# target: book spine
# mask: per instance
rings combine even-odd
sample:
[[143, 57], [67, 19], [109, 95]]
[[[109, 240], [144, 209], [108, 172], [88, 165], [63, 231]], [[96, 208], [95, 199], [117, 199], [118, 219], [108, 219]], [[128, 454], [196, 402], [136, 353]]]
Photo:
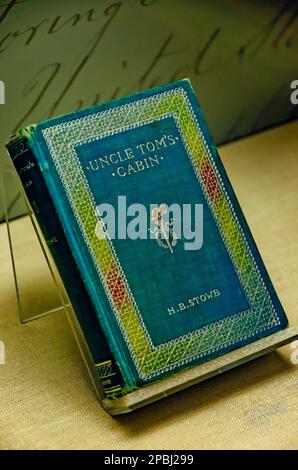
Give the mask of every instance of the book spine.
[[30, 144], [30, 131], [27, 129], [20, 134], [13, 138], [6, 146], [15, 168], [18, 174], [29, 201], [58, 270], [87, 344], [96, 368], [96, 372], [101, 383], [105, 397], [118, 396], [123, 388], [123, 381], [120, 370], [114, 359], [104, 334], [96, 317], [91, 300], [87, 292], [56, 212], [50, 195], [47, 188], [34, 150], [34, 146]]

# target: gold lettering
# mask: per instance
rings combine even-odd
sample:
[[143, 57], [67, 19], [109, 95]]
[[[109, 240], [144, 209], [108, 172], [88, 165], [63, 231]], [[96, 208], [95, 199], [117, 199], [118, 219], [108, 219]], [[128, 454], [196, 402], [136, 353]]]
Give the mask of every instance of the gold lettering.
[[[111, 162], [111, 163], [115, 164], [118, 163], [119, 159], [118, 156], [119, 158], [119, 152], [116, 153], [118, 154], [114, 153], [110, 154], [109, 159]], [[116, 157], [115, 161], [114, 158], [114, 157]]]
[[106, 157], [101, 157], [100, 156], [99, 161], [101, 165], [101, 168], [103, 168], [106, 166], [104, 165], [109, 165], [109, 163], [108, 156], [104, 156]]
[[140, 150], [142, 155], [146, 154], [145, 153], [144, 148], [145, 148], [145, 144], [140, 144], [135, 147], [139, 150]]
[[145, 170], [144, 164], [143, 161], [139, 160], [135, 162], [135, 165], [137, 169], [137, 171], [141, 171]]
[[166, 140], [165, 141], [166, 137], [164, 134], [160, 140], [156, 139], [155, 138], [154, 142], [158, 150], [161, 147], [167, 147]]
[[96, 171], [98, 171], [99, 167], [98, 165], [98, 161], [96, 160], [92, 160], [88, 162], [91, 169], [91, 170]]
[[151, 152], [155, 151], [155, 147], [154, 143], [149, 141], [150, 142], [147, 142], [146, 146], [147, 150]]
[[159, 159], [157, 155], [153, 156], [151, 156], [147, 157], [150, 163], [151, 167], [155, 165], [155, 164], [159, 165], [160, 161], [159, 163]]
[[129, 159], [134, 158], [134, 154], [132, 149], [130, 148], [128, 148], [124, 150], [125, 154], [128, 160]]
[[117, 174], [121, 177], [122, 177], [126, 176], [126, 172], [124, 167], [118, 167], [117, 170]]
[[173, 307], [169, 307], [171, 308], [167, 308], [169, 316], [170, 315], [176, 314], [175, 313], [175, 308]]
[[137, 170], [132, 166], [134, 165], [129, 164], [127, 168], [127, 174], [130, 175], [131, 173], [135, 173]]
[[167, 136], [168, 142], [169, 140], [169, 145], [175, 145], [176, 143], [176, 141], [174, 137], [172, 137], [174, 136], [170, 134]]

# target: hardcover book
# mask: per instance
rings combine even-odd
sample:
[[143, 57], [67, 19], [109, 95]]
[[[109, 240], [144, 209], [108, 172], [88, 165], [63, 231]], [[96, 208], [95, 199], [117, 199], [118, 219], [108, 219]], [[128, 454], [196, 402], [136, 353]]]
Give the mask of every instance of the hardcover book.
[[175, 377], [211, 360], [278, 332], [287, 326], [287, 320], [264, 266], [204, 120], [199, 104], [189, 81], [182, 80], [175, 83], [145, 91], [117, 100], [32, 125], [13, 136], [7, 147], [56, 263], [101, 380], [104, 400], [116, 401], [138, 390], [148, 390], [155, 384]]

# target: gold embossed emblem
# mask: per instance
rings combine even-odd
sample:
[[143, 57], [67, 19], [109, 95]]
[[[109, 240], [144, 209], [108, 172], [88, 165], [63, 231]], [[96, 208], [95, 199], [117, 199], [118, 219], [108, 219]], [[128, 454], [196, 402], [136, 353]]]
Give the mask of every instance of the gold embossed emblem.
[[163, 203], [157, 207], [153, 208], [151, 212], [151, 222], [155, 225], [154, 230], [150, 228], [150, 232], [154, 234], [156, 240], [159, 246], [165, 249], [169, 249], [172, 254], [173, 252], [173, 248], [177, 243], [177, 236], [173, 229], [173, 223], [174, 219], [172, 218], [166, 221], [165, 216], [167, 212], [167, 208]]

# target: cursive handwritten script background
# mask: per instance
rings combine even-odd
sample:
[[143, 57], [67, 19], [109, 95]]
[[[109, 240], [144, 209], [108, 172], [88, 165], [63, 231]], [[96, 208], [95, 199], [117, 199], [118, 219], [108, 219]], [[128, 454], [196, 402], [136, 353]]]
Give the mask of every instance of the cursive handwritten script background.
[[[0, 78], [5, 84], [5, 104], [0, 106], [0, 166], [9, 164], [3, 144], [12, 132], [31, 123], [115, 98], [143, 89], [186, 77], [190, 78], [196, 90], [211, 131], [217, 143], [222, 143], [296, 117], [298, 109], [290, 103], [290, 82], [298, 77], [298, 7], [295, 1], [270, 1], [226, 0], [207, 2], [200, 0], [124, 0], [120, 1], [102, 0], [67, 0], [0, 0]], [[13, 217], [25, 212], [15, 182], [6, 180], [10, 212]], [[3, 219], [3, 201], [0, 200], [0, 219]]]

